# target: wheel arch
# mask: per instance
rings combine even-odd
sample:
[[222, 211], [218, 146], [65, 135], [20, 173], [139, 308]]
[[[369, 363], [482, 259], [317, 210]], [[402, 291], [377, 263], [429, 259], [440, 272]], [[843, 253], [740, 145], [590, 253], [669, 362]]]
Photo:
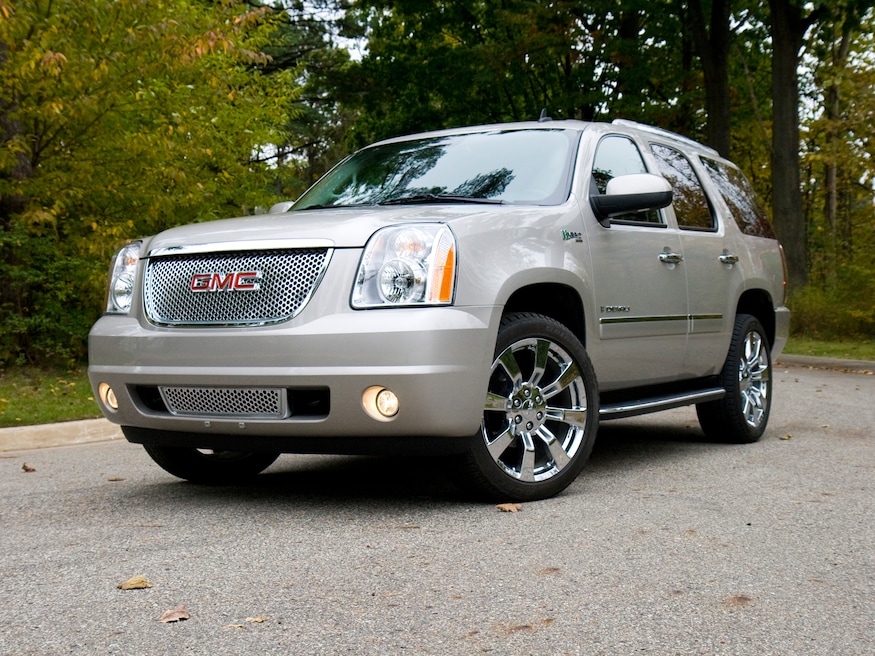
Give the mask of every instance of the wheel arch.
[[743, 314], [749, 314], [754, 316], [759, 320], [766, 332], [769, 340], [770, 347], [774, 346], [776, 337], [776, 325], [774, 305], [771, 297], [765, 290], [759, 289], [752, 289], [744, 292], [740, 298], [736, 310], [736, 315]]
[[585, 347], [586, 345], [585, 314], [582, 300], [577, 291], [570, 286], [559, 283], [536, 283], [519, 288], [511, 294], [504, 306], [503, 315], [516, 312], [530, 312], [540, 314], [551, 318], [561, 323], [574, 333]]

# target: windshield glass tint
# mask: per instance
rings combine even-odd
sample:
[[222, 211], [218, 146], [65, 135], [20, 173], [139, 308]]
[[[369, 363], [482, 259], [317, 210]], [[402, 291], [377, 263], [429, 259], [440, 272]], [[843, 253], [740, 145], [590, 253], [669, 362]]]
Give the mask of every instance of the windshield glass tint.
[[327, 174], [297, 201], [292, 209], [301, 210], [316, 207], [335, 207], [421, 200], [456, 202], [465, 200], [547, 205], [560, 204], [568, 198], [571, 172], [580, 132], [560, 129], [535, 129], [485, 132], [429, 138], [381, 145], [359, 151]]

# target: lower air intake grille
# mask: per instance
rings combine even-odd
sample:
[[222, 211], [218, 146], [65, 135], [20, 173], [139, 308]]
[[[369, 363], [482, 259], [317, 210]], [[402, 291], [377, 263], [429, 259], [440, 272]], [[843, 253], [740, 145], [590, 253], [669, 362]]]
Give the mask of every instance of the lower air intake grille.
[[265, 418], [280, 419], [287, 416], [286, 390], [274, 388], [231, 388], [209, 387], [159, 387], [160, 394], [169, 411], [175, 415], [187, 416], [241, 418]]

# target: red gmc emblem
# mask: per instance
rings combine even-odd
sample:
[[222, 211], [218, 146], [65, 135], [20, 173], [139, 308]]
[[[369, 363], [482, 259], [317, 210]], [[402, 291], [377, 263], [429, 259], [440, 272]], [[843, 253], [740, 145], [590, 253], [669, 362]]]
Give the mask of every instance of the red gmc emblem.
[[195, 292], [251, 291], [259, 291], [262, 271], [240, 271], [227, 273], [195, 273], [190, 280], [190, 291]]

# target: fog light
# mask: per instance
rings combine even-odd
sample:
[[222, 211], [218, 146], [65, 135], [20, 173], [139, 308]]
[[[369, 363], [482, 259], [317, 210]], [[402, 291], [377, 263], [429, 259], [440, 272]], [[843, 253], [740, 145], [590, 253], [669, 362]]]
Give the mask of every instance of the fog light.
[[396, 394], [387, 388], [380, 386], [372, 386], [365, 391], [362, 398], [362, 404], [367, 413], [373, 418], [379, 421], [390, 421], [398, 414], [399, 408], [399, 400]]
[[102, 403], [112, 411], [117, 411], [119, 406], [117, 398], [111, 387], [106, 383], [101, 382], [98, 387], [98, 394]]
[[386, 417], [391, 417], [397, 414], [399, 407], [399, 402], [397, 397], [394, 393], [387, 389], [384, 389], [376, 394], [376, 406], [379, 413]]

